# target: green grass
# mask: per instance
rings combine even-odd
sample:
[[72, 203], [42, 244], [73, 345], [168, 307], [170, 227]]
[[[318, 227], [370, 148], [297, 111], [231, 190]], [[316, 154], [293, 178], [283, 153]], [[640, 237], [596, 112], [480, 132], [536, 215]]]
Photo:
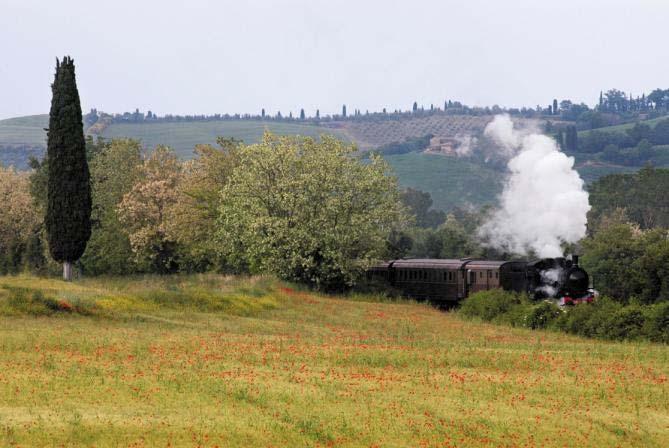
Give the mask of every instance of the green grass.
[[314, 137], [318, 137], [322, 134], [333, 134], [346, 140], [345, 136], [339, 131], [309, 124], [253, 121], [211, 121], [213, 122], [165, 123], [123, 123], [113, 124], [104, 130], [103, 137], [107, 138], [124, 137], [139, 139], [147, 148], [151, 149], [160, 144], [170, 145], [182, 158], [192, 158], [195, 145], [207, 143], [214, 144], [219, 136], [241, 140], [248, 144], [258, 142], [266, 129], [281, 135], [298, 135]]
[[[29, 277], [0, 277], [0, 422], [0, 446], [452, 446], [629, 446], [662, 447], [669, 443], [669, 352], [668, 347], [644, 343], [609, 343], [547, 332], [525, 330], [466, 321], [421, 304], [400, 301], [387, 303], [370, 296], [357, 296], [355, 300], [318, 295], [265, 278], [239, 278], [210, 275], [87, 280], [71, 284]], [[80, 315], [66, 310], [45, 314], [7, 310], [7, 301], [20, 289], [80, 304], [105, 303], [109, 314]], [[247, 312], [245, 304], [255, 300], [271, 302]], [[231, 306], [219, 308], [215, 303], [227, 297]], [[194, 291], [210, 297], [203, 306]]]
[[434, 204], [434, 208], [448, 210], [458, 205], [462, 206], [468, 204], [480, 205], [495, 202], [501, 189], [502, 174], [493, 170], [458, 158], [432, 154], [418, 153], [409, 153], [383, 157], [393, 168], [402, 186], [416, 188], [430, 193]]

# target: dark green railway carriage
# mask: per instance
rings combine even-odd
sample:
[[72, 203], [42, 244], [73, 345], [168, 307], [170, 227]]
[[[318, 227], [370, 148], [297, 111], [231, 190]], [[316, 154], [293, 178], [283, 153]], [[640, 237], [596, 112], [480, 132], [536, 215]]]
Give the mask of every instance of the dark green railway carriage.
[[471, 293], [479, 291], [500, 288], [521, 292], [527, 290], [528, 285], [526, 275], [526, 262], [520, 261], [498, 261], [463, 259], [404, 259], [382, 263], [369, 270], [370, 277], [378, 280], [385, 281], [402, 292], [405, 296], [417, 299], [439, 302], [453, 302], [463, 299]]

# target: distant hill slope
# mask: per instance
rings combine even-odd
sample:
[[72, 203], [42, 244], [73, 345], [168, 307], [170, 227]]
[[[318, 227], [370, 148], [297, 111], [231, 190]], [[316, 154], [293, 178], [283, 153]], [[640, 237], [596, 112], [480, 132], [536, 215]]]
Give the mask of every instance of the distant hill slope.
[[[628, 123], [617, 125], [604, 127], [595, 129], [594, 131], [603, 132], [623, 132], [634, 127], [637, 122]], [[640, 121], [640, 123], [646, 124], [652, 128], [659, 122], [667, 119], [667, 116], [662, 116], [657, 118]], [[584, 138], [594, 130], [585, 130], [583, 131], [579, 131], [578, 134], [579, 138]]]
[[414, 152], [406, 154], [386, 156], [384, 158], [393, 168], [402, 186], [416, 188], [430, 193], [433, 200], [433, 205], [435, 209], [449, 210], [457, 206], [480, 205], [496, 203], [497, 197], [501, 191], [503, 174], [490, 168], [473, 163], [465, 159], [432, 154]]
[[44, 128], [48, 127], [48, 114], [38, 115], [20, 117], [2, 120], [0, 120], [0, 146], [46, 146], [46, 133]]
[[208, 122], [138, 123], [115, 123], [105, 129], [102, 136], [106, 138], [129, 137], [141, 140], [145, 147], [152, 148], [159, 144], [164, 144], [173, 148], [183, 159], [192, 157], [195, 145], [206, 143], [214, 144], [219, 136], [242, 140], [246, 143], [255, 143], [259, 141], [266, 129], [280, 135], [299, 135], [313, 137], [318, 137], [323, 134], [331, 134], [345, 140], [351, 140], [341, 131], [308, 124], [276, 122], [272, 121], [212, 121]]

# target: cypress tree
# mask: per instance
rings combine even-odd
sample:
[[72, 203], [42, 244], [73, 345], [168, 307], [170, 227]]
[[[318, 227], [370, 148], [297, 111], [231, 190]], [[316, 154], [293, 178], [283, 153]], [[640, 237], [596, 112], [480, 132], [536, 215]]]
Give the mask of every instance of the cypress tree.
[[347, 112], [346, 105], [343, 105], [342, 108], [342, 115], [345, 119], [347, 116]]
[[558, 115], [558, 103], [557, 99], [554, 99], [553, 101], [552, 112], [553, 110], [553, 115]]
[[305, 120], [305, 113], [303, 107], [300, 111], [300, 120]]
[[55, 79], [52, 85], [52, 98], [49, 122], [47, 149], [48, 172], [47, 191], [47, 207], [45, 221], [50, 253], [55, 260], [63, 263], [63, 276], [65, 280], [71, 280], [72, 272], [71, 265], [83, 255], [91, 232], [91, 195], [89, 170], [86, 157], [86, 147], [83, 129], [82, 114], [75, 75], [75, 67], [71, 57], [64, 57], [62, 63], [57, 60]]

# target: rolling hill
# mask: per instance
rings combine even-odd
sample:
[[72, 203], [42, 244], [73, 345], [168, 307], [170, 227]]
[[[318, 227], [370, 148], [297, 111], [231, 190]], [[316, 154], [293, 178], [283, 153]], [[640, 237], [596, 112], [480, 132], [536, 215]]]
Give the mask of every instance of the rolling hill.
[[24, 146], [45, 147], [46, 143], [46, 132], [44, 128], [48, 127], [48, 114], [28, 116], [0, 120], [0, 147], [11, 146]]

